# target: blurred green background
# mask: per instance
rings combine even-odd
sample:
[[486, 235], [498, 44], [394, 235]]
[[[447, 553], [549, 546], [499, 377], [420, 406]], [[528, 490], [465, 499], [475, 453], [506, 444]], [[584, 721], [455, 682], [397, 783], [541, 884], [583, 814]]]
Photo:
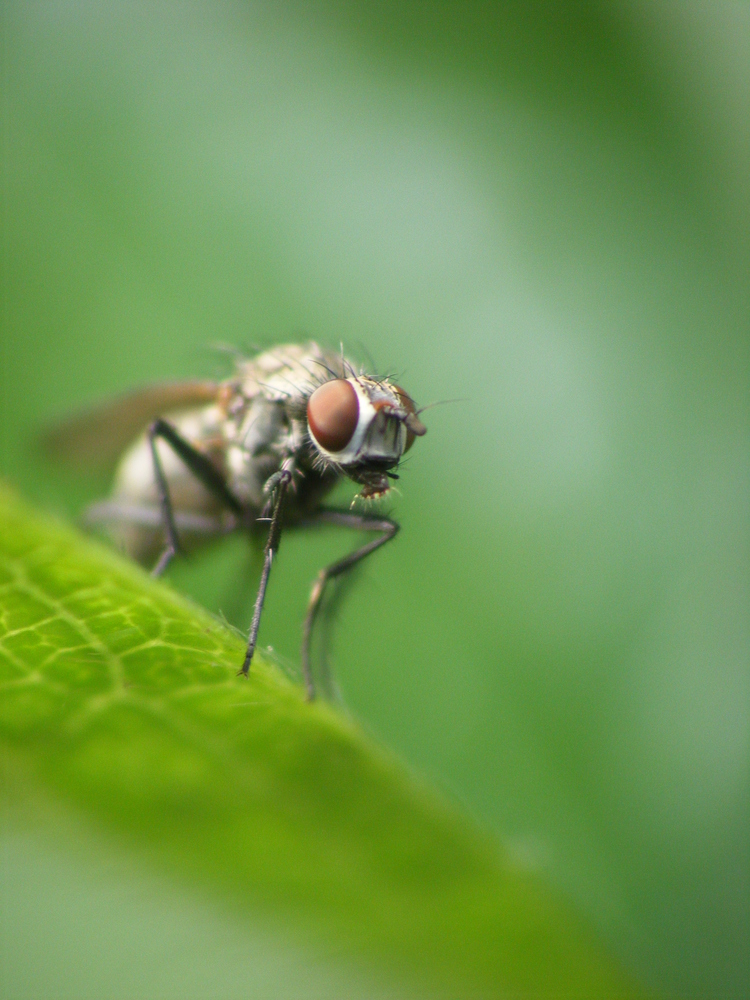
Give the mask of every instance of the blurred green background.
[[[394, 373], [420, 403], [463, 397], [425, 414], [430, 433], [415, 444], [390, 507], [404, 532], [363, 569], [339, 610], [331, 656], [345, 704], [363, 723], [574, 899], [628, 966], [656, 989], [691, 996], [743, 997], [750, 981], [748, 583], [748, 368], [750, 313], [750, 9], [744, 3], [350, 3], [32, 4], [3, 4], [3, 160], [2, 471], [36, 504], [74, 517], [107, 483], [46, 468], [34, 449], [37, 428], [89, 402], [154, 379], [227, 373], [227, 360], [207, 348], [218, 340], [244, 346], [315, 337]], [[285, 537], [260, 635], [282, 660], [295, 663], [308, 588], [319, 567], [351, 546], [352, 538], [333, 532]], [[173, 584], [244, 627], [254, 591], [246, 543], [238, 537], [174, 569]]]

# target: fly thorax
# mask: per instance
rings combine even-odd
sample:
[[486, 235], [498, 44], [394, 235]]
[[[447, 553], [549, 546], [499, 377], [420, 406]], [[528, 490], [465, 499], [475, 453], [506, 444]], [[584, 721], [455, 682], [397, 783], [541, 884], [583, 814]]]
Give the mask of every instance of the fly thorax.
[[230, 487], [243, 502], [255, 507], [261, 507], [265, 501], [263, 489], [266, 482], [279, 468], [286, 449], [289, 432], [289, 423], [282, 404], [259, 396], [251, 400], [235, 422], [228, 427], [227, 466]]

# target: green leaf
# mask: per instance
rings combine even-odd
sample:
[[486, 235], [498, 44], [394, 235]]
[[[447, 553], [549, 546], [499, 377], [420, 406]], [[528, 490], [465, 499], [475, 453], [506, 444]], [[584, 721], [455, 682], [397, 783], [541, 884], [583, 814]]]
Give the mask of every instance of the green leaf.
[[0, 727], [6, 785], [69, 806], [89, 823], [116, 834], [153, 869], [167, 872], [175, 881], [227, 905], [237, 916], [263, 914], [277, 930], [288, 927], [306, 944], [376, 970], [385, 979], [466, 992], [631, 996], [627, 983], [581, 921], [534, 876], [520, 868], [333, 707], [304, 704], [300, 688], [264, 661], [255, 663], [249, 680], [236, 676], [243, 652], [241, 640], [206, 614], [113, 553], [59, 525], [30, 514], [12, 495], [0, 493], [0, 609], [2, 613]]

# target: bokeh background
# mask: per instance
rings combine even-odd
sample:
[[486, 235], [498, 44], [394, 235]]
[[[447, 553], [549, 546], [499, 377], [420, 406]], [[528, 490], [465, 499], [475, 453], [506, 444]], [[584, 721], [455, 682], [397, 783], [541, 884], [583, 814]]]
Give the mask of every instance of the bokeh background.
[[[73, 518], [107, 483], [45, 467], [34, 444], [38, 428], [87, 403], [155, 379], [226, 375], [229, 361], [208, 346], [223, 341], [243, 347], [314, 337], [398, 377], [420, 403], [462, 398], [424, 414], [430, 433], [415, 445], [389, 507], [404, 529], [396, 542], [370, 560], [338, 609], [330, 654], [346, 709], [574, 900], [627, 966], [658, 991], [689, 996], [742, 997], [750, 981], [748, 580], [750, 228], [750, 9], [742, 2], [440, 3], [384, 2], [126, 4], [5, 2], [3, 12], [2, 474], [38, 505]], [[284, 537], [260, 637], [284, 664], [297, 664], [300, 626], [310, 582], [321, 565], [347, 550], [353, 539], [334, 531]], [[175, 568], [171, 582], [239, 626], [248, 623], [254, 568], [240, 537]], [[41, 885], [66, 879], [60, 858], [21, 844], [16, 861]], [[127, 915], [111, 913], [112, 938], [127, 935]], [[188, 932], [175, 949], [194, 950]]]

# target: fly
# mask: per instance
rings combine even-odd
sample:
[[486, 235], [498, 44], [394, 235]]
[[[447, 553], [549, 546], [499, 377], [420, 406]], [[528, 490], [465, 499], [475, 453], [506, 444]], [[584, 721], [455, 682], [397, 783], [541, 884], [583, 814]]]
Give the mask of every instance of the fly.
[[254, 652], [271, 569], [284, 528], [336, 525], [374, 533], [375, 538], [320, 571], [312, 587], [303, 628], [301, 659], [307, 700], [315, 698], [310, 659], [312, 634], [326, 586], [394, 537], [400, 527], [391, 518], [326, 508], [324, 498], [343, 477], [361, 486], [358, 496], [367, 499], [387, 495], [401, 457], [426, 430], [411, 397], [389, 378], [377, 378], [360, 371], [343, 355], [310, 343], [282, 345], [251, 358], [237, 358], [233, 376], [222, 382], [195, 381], [152, 386], [72, 419], [49, 434], [45, 441], [51, 452], [86, 464], [119, 459], [111, 497], [89, 508], [88, 522], [103, 524], [121, 549], [160, 576], [178, 553], [220, 535], [240, 529], [265, 538], [263, 565], [241, 674], [248, 675]]

